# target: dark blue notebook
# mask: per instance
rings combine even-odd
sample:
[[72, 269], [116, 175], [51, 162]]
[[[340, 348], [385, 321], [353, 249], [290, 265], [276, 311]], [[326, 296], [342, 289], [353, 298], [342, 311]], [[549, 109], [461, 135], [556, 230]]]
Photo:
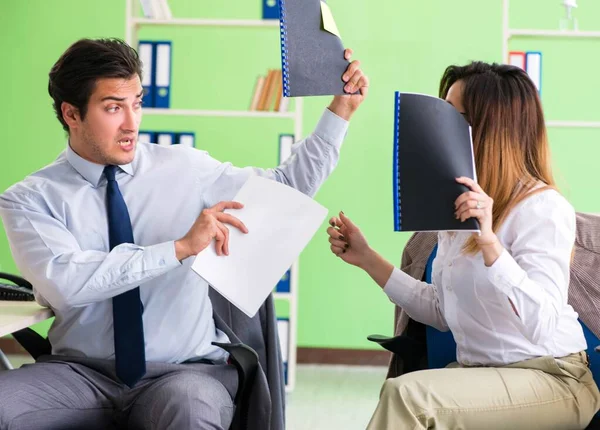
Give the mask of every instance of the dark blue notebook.
[[394, 231], [479, 231], [479, 222], [475, 219], [469, 219], [464, 222], [456, 219], [454, 203], [461, 193], [468, 191], [467, 187], [456, 182], [455, 178], [462, 176], [476, 179], [470, 126], [460, 113], [451, 105], [440, 98], [419, 94], [395, 92], [395, 99], [393, 169], [393, 183]]
[[327, 95], [340, 95], [345, 94], [342, 76], [350, 63], [344, 58], [344, 47], [340, 38], [324, 29], [320, 0], [279, 0], [283, 93], [284, 97]]

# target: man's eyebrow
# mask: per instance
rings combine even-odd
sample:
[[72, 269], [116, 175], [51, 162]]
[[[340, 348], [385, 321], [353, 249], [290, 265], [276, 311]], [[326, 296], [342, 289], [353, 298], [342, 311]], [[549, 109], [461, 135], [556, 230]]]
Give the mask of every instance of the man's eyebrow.
[[[126, 100], [126, 97], [107, 96], [101, 99], [102, 102], [108, 100], [112, 100], [120, 102], [122, 102]], [[136, 99], [142, 97], [144, 92], [143, 93], [143, 89], [140, 93], [135, 96]]]
[[126, 98], [122, 98], [114, 96], [107, 96], [105, 97], [104, 97], [100, 100], [103, 101], [110, 100], [119, 101], [121, 102], [126, 100]]

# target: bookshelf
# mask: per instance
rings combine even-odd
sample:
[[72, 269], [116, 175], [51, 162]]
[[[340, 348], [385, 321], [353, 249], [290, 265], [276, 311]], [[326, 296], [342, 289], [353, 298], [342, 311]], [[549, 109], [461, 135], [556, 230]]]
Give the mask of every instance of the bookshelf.
[[[509, 43], [512, 38], [560, 38], [583, 39], [598, 39], [600, 42], [600, 31], [561, 30], [520, 29], [510, 28], [509, 12], [510, 10], [510, 0], [502, 0], [503, 11], [502, 26], [503, 29], [502, 62], [508, 62], [509, 47]], [[571, 120], [567, 121], [555, 120], [546, 120], [546, 126], [556, 128], [600, 128], [600, 121], [581, 121]], [[560, 3], [556, 1], [556, 7]]]
[[265, 118], [289, 118], [294, 119], [296, 115], [296, 112], [281, 112], [259, 111], [222, 111], [175, 109], [144, 108], [144, 115], [158, 115], [181, 116], [192, 116], [215, 117], [236, 117], [240, 118], [242, 117]]
[[[182, 18], [163, 19], [141, 18], [139, 0], [125, 0], [126, 7], [125, 34], [125, 40], [131, 46], [137, 49], [139, 28], [143, 26], [202, 27], [222, 27], [245, 28], [256, 31], [268, 31], [279, 30], [279, 20], [202, 19]], [[144, 115], [207, 117], [254, 118], [258, 120], [275, 119], [283, 121], [293, 121], [294, 139], [300, 139], [302, 135], [303, 103], [302, 98], [294, 98], [294, 110], [288, 112], [224, 110], [204, 110], [145, 108], [143, 110]], [[286, 392], [291, 392], [295, 388], [296, 370], [297, 328], [297, 308], [299, 264], [297, 260], [291, 267], [290, 276], [290, 292], [274, 292], [273, 297], [277, 300], [282, 300], [288, 303], [289, 334], [288, 339], [288, 351]], [[278, 150], [276, 135], [274, 141], [273, 150], [275, 154]], [[253, 83], [249, 81], [248, 93], [250, 97]], [[275, 37], [279, 38], [278, 33]]]

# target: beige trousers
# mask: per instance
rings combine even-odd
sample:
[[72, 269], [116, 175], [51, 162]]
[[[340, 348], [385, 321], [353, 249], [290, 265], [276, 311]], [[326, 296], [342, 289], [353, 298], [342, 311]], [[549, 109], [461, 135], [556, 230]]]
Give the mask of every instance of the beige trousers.
[[401, 429], [447, 429], [451, 430], [526, 429], [563, 429], [568, 430], [585, 429], [600, 406], [600, 393], [589, 370], [587, 355], [585, 351], [557, 359], [550, 357], [541, 357], [500, 367], [466, 367], [453, 363], [446, 368], [413, 372], [386, 381], [382, 388], [379, 403], [368, 426], [368, 430]]

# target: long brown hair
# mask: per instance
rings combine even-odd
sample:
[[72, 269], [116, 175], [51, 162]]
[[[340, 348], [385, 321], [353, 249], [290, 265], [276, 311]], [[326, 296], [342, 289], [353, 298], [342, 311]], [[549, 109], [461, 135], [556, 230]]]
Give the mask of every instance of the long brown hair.
[[[513, 66], [473, 62], [465, 66], [449, 66], [445, 71], [440, 83], [439, 96], [445, 99], [451, 86], [459, 80], [463, 83], [462, 99], [467, 120], [472, 127], [474, 154], [479, 186], [494, 200], [493, 213], [493, 230], [496, 232], [512, 208], [531, 193], [532, 189], [541, 182], [545, 185], [534, 192], [556, 187], [552, 174], [548, 142], [543, 111], [536, 87], [525, 72], [521, 69]], [[466, 253], [473, 254], [479, 250], [474, 239], [470, 238], [464, 249]]]

